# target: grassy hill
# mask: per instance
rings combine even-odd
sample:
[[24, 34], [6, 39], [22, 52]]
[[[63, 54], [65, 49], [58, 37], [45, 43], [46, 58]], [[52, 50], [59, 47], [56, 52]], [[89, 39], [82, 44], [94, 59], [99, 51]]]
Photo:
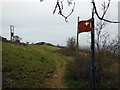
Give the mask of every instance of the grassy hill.
[[55, 71], [57, 67], [61, 67], [62, 66], [64, 62], [71, 60], [73, 59], [71, 57], [67, 57], [61, 54], [54, 52], [60, 48], [55, 47], [40, 45], [20, 45], [11, 43], [3, 42], [2, 45], [2, 72], [3, 70], [2, 76], [3, 80], [2, 81], [3, 88], [41, 88], [43, 87], [45, 82], [45, 78], [47, 78]]

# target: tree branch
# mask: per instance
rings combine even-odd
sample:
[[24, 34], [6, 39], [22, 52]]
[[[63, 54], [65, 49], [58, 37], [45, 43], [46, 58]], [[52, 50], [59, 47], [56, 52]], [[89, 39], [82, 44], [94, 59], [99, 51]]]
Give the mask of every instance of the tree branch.
[[105, 2], [102, 4], [103, 8], [103, 14], [101, 18], [105, 18], [104, 17], [110, 5], [111, 0], [109, 0], [108, 5], [106, 7]]
[[[57, 0], [57, 2], [55, 8], [53, 12], [53, 14], [55, 14], [57, 7], [59, 11], [58, 10], [58, 14], [59, 14], [63, 17], [64, 17], [66, 22], [67, 22], [67, 18], [71, 15], [72, 15], [72, 14], [74, 11], [75, 5], [75, 1], [72, 9], [72, 10], [69, 14], [65, 16], [62, 12], [63, 12], [63, 1], [65, 0], [59, 1], [61, 0]], [[71, 0], [67, 0], [69, 7], [72, 3], [72, 1]]]
[[104, 5], [106, 4], [103, 4], [104, 8], [106, 8], [104, 12], [102, 16], [103, 17], [100, 17], [97, 11], [97, 10], [94, 0], [92, 0], [92, 2], [95, 13], [99, 19], [110, 23], [120, 23], [120, 21], [116, 22], [118, 21], [113, 21], [105, 19], [104, 18], [105, 15], [110, 5], [110, 1], [112, 0], [109, 0], [109, 2], [107, 6], [107, 7]]

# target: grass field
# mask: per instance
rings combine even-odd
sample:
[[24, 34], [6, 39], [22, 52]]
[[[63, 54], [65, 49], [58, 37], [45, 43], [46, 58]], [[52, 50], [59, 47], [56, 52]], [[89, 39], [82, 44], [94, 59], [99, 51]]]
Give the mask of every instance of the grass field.
[[72, 59], [71, 57], [67, 57], [61, 54], [54, 52], [60, 48], [55, 47], [40, 45], [24, 45], [26, 46], [15, 44], [3, 42], [2, 45], [2, 79], [3, 79], [2, 82], [3, 88], [42, 88], [43, 86], [45, 87], [44, 83], [45, 79], [46, 78], [48, 77], [55, 71], [57, 67], [61, 67], [65, 61], [68, 61]]

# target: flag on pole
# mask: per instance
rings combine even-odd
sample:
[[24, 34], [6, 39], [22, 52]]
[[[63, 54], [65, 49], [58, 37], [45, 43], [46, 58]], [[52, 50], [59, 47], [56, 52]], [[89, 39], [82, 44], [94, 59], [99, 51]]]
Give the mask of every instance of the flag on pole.
[[87, 32], [91, 31], [91, 21], [93, 20], [90, 19], [88, 20], [86, 20], [78, 22], [78, 34], [82, 32]]

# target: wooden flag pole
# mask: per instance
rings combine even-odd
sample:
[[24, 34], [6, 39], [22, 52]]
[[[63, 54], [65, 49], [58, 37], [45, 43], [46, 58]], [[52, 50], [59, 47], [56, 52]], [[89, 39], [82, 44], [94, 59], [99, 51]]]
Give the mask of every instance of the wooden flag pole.
[[[78, 39], [79, 37], [79, 33], [78, 30], [79, 32], [78, 28], [78, 22], [77, 24], [77, 51], [79, 47]], [[78, 17], [78, 21], [79, 23], [79, 15]]]
[[95, 62], [95, 44], [94, 37], [95, 39], [94, 34], [94, 9], [93, 7], [92, 16], [91, 29], [91, 82], [93, 90], [95, 90], [95, 85], [96, 87], [95, 83], [96, 79], [95, 81], [95, 69], [96, 71]]

